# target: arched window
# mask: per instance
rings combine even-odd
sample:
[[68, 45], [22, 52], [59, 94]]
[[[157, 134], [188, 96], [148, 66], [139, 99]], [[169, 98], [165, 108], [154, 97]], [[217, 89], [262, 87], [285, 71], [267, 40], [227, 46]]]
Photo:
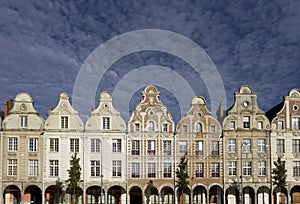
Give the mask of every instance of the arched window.
[[196, 126], [196, 132], [198, 133], [202, 133], [202, 124], [201, 123], [197, 123]]
[[149, 121], [149, 132], [154, 132], [154, 122], [153, 121]]

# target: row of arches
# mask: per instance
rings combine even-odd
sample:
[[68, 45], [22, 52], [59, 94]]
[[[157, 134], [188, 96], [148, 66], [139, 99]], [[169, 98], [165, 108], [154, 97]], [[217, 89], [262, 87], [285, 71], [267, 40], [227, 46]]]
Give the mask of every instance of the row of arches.
[[[187, 204], [191, 203], [198, 204], [236, 204], [240, 203], [249, 204], [264, 204], [273, 203], [277, 204], [296, 203], [300, 203], [300, 186], [294, 186], [288, 194], [287, 188], [275, 188], [273, 191], [272, 196], [270, 196], [270, 189], [266, 186], [259, 187], [256, 192], [252, 187], [247, 186], [242, 189], [242, 195], [237, 187], [228, 187], [224, 193], [222, 187], [218, 185], [214, 185], [208, 189], [202, 185], [197, 185], [192, 190], [188, 189], [181, 198], [183, 199], [183, 203]], [[123, 187], [115, 185], [111, 187], [105, 193], [104, 188], [101, 192], [101, 186], [91, 186], [86, 189], [85, 196], [83, 198], [83, 190], [79, 187], [76, 192], [76, 196], [79, 204], [121, 204], [125, 203], [136, 204], [141, 204], [145, 203], [150, 204], [168, 204], [175, 203], [174, 200], [178, 201], [179, 197], [178, 197], [180, 189], [177, 189], [175, 199], [173, 187], [166, 186], [160, 189], [150, 184], [143, 190], [138, 186], [129, 187], [128, 196], [126, 196], [126, 191]], [[21, 190], [16, 185], [10, 185], [4, 189], [4, 204], [18, 204], [22, 203], [29, 204], [42, 204], [42, 191], [38, 186], [32, 185], [26, 188], [23, 195], [21, 195]], [[46, 188], [45, 193], [45, 204], [70, 204], [72, 192], [67, 188], [65, 192], [58, 185], [53, 185]]]

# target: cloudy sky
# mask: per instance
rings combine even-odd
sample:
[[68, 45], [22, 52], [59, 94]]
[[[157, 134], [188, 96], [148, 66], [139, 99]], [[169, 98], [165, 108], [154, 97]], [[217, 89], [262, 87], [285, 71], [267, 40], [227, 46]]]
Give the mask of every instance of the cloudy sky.
[[[0, 68], [1, 72], [0, 89], [0, 102], [2, 110], [7, 97], [15, 98], [16, 94], [22, 91], [28, 92], [33, 98], [37, 110], [46, 118], [48, 106], [56, 106], [60, 92], [66, 92], [72, 97], [75, 82], [78, 78], [78, 74], [84, 63], [91, 53], [102, 44], [123, 34], [137, 30], [152, 29], [163, 30], [178, 34], [194, 42], [204, 50], [215, 66], [223, 84], [226, 95], [225, 103], [228, 109], [233, 103], [233, 93], [239, 90], [240, 86], [248, 83], [258, 95], [258, 100], [262, 109], [266, 111], [281, 101], [283, 96], [287, 94], [293, 88], [300, 88], [300, 1], [294, 0], [287, 1], [247, 0], [214, 1], [210, 0], [198, 1], [193, 0], [187, 1], [176, 0], [152, 1], [143, 0], [131, 1], [64, 1], [60, 0], [38, 1], [10, 1], [0, 0]], [[118, 84], [122, 82], [127, 87], [130, 103], [127, 110], [119, 110], [127, 121], [128, 111], [132, 110], [141, 98], [141, 91], [149, 82], [159, 87], [161, 94], [161, 99], [167, 106], [173, 115], [174, 120], [178, 121], [181, 116], [179, 112], [178, 95], [169, 90], [169, 86], [185, 88], [184, 84], [174, 76], [180, 76], [191, 88], [196, 95], [201, 95], [206, 98], [210, 108], [212, 93], [206, 85], [205, 80], [190, 64], [177, 56], [158, 50], [142, 50], [127, 55], [117, 60], [102, 74], [95, 91], [94, 106], [98, 105], [100, 92], [107, 90], [113, 93], [118, 91]], [[153, 65], [166, 68], [170, 75], [166, 78], [160, 78], [163, 72], [155, 69], [137, 69]], [[187, 93], [186, 102], [188, 107], [192, 99]], [[146, 84], [137, 83], [138, 75]], [[158, 82], [169, 80], [169, 84]], [[131, 78], [126, 77], [131, 72]], [[132, 85], [136, 89], [129, 89]]]

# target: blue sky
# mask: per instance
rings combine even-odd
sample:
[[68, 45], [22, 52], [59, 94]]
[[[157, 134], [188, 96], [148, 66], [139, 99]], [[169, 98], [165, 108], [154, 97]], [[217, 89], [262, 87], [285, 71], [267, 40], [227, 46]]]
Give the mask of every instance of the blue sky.
[[[174, 32], [184, 36], [198, 44], [208, 55], [216, 67], [221, 77], [226, 93], [227, 108], [233, 104], [233, 93], [239, 90], [240, 86], [248, 83], [258, 95], [258, 100], [262, 109], [266, 111], [281, 101], [283, 96], [287, 94], [293, 88], [300, 88], [300, 48], [299, 44], [300, 36], [300, 1], [237, 0], [227, 1], [196, 0], [184, 1], [177, 0], [167, 1], [47, 1], [2, 1], [0, 3], [0, 68], [1, 72], [0, 89], [0, 102], [2, 110], [7, 97], [15, 98], [16, 94], [22, 91], [29, 92], [35, 102], [35, 106], [45, 119], [48, 107], [56, 105], [61, 92], [66, 92], [72, 97], [73, 88], [76, 77], [83, 63], [92, 52], [103, 43], [126, 32], [145, 29], [160, 29]], [[157, 65], [166, 67], [182, 76], [192, 87], [196, 95], [203, 95], [209, 104], [209, 93], [202, 78], [182, 59], [163, 52], [145, 50], [137, 53], [133, 53], [115, 62], [104, 75], [99, 84], [96, 92], [95, 105], [98, 105], [98, 99], [100, 91], [107, 90], [113, 93], [118, 82], [122, 80], [128, 72], [140, 67], [150, 65]], [[161, 93], [161, 99], [167, 106], [173, 115], [175, 121], [179, 120], [177, 97], [160, 84], [153, 84], [158, 86]], [[133, 93], [128, 93], [131, 97], [129, 111], [133, 109], [140, 99], [143, 86]], [[192, 98], [187, 98], [185, 103], [190, 104]], [[135, 86], [134, 80], [127, 83]], [[183, 86], [173, 81], [174, 86]], [[118, 110], [123, 113], [129, 110]]]

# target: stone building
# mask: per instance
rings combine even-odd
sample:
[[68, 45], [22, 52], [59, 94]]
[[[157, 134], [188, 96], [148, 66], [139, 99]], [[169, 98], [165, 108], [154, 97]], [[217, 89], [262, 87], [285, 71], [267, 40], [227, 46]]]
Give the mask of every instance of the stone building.
[[271, 122], [271, 141], [272, 163], [277, 160], [280, 156], [285, 163], [287, 171], [287, 186], [282, 189], [276, 188], [276, 186], [273, 186], [273, 202], [277, 204], [278, 203], [300, 203], [300, 188], [299, 184], [300, 180], [300, 109], [300, 89], [292, 89], [282, 102], [268, 111], [267, 115]]
[[13, 104], [12, 100], [9, 100], [5, 109], [5, 117], [2, 124], [3, 131], [1, 135], [1, 185], [3, 196], [0, 197], [1, 203], [23, 203], [28, 204], [35, 201], [41, 203], [42, 199], [42, 185], [43, 167], [44, 161], [42, 156], [44, 151], [43, 146], [43, 138], [41, 134], [42, 128], [43, 130], [44, 121], [34, 107], [32, 97], [27, 93], [22, 92], [17, 95]]
[[240, 203], [269, 203], [270, 199], [269, 193], [271, 189], [270, 146], [270, 126], [269, 121], [264, 112], [259, 107], [257, 100], [257, 96], [249, 85], [244, 85], [234, 95], [235, 101], [233, 105], [228, 111], [223, 123], [223, 141], [224, 153], [223, 157], [224, 163], [224, 185], [225, 199], [229, 204]]
[[181, 156], [186, 155], [188, 160], [188, 173], [190, 177], [190, 190], [186, 195], [185, 203], [223, 203], [223, 164], [222, 157], [223, 153], [222, 148], [222, 141], [221, 134], [222, 130], [218, 120], [214, 118], [207, 108], [205, 99], [203, 97], [195, 96], [192, 101], [190, 110], [186, 114], [178, 123], [176, 131], [176, 162], [178, 162]]

